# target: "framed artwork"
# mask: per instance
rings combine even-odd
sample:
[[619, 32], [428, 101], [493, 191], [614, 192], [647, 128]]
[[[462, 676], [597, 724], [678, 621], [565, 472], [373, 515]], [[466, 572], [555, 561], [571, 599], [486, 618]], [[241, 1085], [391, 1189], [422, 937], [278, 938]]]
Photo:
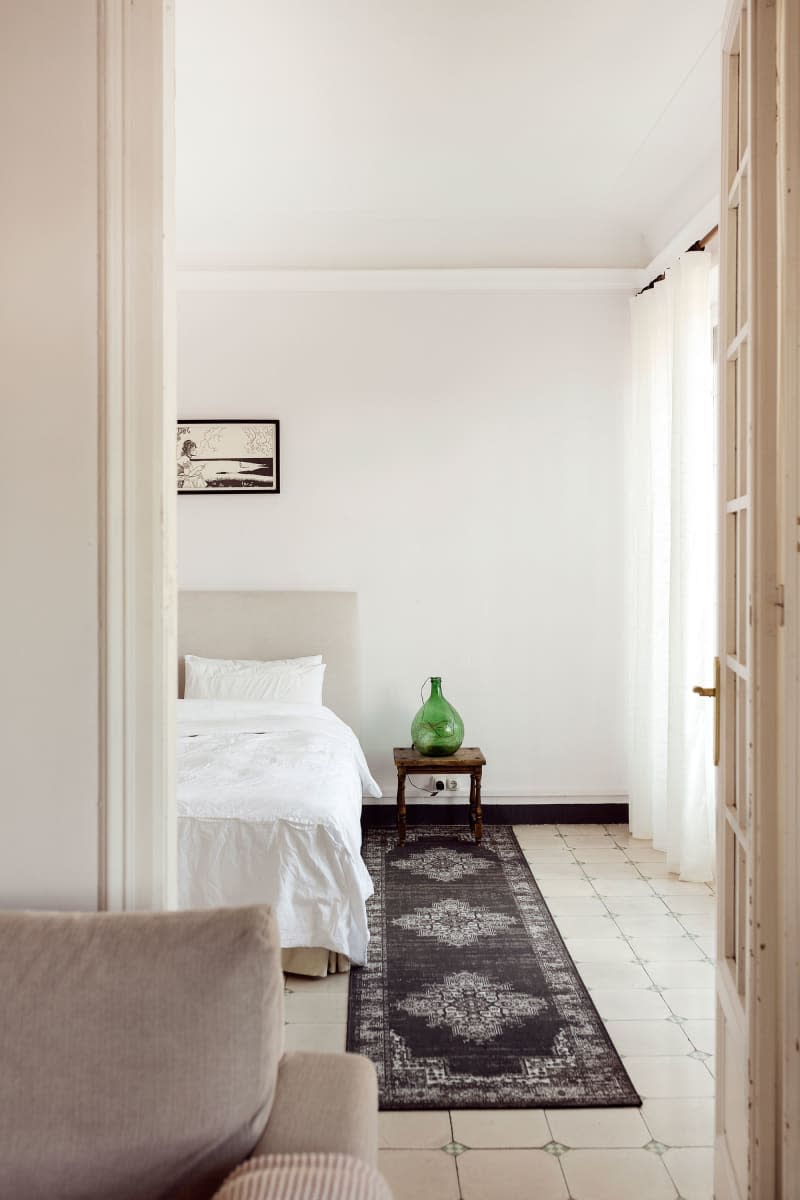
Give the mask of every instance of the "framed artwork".
[[225, 493], [280, 493], [279, 420], [181, 420], [177, 426], [177, 488], [180, 495], [201, 495]]

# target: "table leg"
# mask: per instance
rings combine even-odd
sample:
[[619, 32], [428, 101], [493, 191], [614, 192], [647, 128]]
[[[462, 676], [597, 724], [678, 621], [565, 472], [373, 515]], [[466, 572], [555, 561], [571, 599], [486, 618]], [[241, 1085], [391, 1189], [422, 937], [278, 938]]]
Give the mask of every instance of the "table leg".
[[470, 772], [469, 814], [470, 829], [474, 836], [475, 820], [475, 781], [474, 772]]
[[406, 814], [405, 791], [405, 771], [398, 769], [397, 796], [397, 818], [398, 840], [400, 845], [404, 845], [406, 838]]
[[476, 844], [481, 844], [483, 830], [482, 824], [481, 788], [482, 770], [479, 766], [473, 774], [475, 797], [475, 817], [474, 832]]

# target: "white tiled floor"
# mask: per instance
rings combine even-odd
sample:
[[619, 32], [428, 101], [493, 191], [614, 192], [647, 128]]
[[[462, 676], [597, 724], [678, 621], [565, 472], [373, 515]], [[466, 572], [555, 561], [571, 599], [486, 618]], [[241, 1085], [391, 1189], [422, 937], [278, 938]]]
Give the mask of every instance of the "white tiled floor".
[[[581, 974], [644, 1103], [642, 1109], [496, 1110], [380, 1114], [380, 1164], [397, 1200], [643, 1200], [711, 1200], [713, 1113], [713, 944], [714, 898], [708, 885], [683, 883], [667, 874], [663, 855], [619, 825], [515, 826], [521, 846]], [[287, 1043], [291, 1048], [340, 1049], [344, 1048], [347, 976], [319, 980], [287, 979]]]

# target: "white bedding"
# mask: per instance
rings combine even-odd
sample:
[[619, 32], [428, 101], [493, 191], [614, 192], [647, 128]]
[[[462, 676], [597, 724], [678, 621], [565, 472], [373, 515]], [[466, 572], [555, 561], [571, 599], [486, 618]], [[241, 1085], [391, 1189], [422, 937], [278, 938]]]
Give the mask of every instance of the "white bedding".
[[360, 854], [362, 794], [377, 798], [382, 794], [370, 774], [358, 740], [348, 726], [322, 705], [181, 699], [178, 703], [177, 805], [178, 809], [179, 905], [186, 908], [266, 903], [273, 907], [284, 947], [304, 946], [323, 947], [349, 957], [356, 965], [365, 963], [368, 937], [365, 902], [374, 889]]

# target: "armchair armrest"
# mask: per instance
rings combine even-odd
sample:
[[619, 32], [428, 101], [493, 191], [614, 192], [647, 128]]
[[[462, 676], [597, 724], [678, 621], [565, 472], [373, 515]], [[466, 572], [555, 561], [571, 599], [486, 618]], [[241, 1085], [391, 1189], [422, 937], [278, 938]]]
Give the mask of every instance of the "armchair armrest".
[[306, 1052], [289, 1052], [280, 1061], [275, 1095], [267, 1125], [252, 1152], [253, 1156], [313, 1152], [351, 1155], [374, 1168], [377, 1161], [378, 1130], [377, 1125], [378, 1098], [376, 1073], [373, 1064], [362, 1055]]
[[237, 1168], [228, 1178], [211, 1200], [273, 1200], [277, 1197], [287, 1200], [335, 1200], [393, 1200], [386, 1182], [376, 1169], [353, 1157], [342, 1154], [312, 1154], [274, 1155], [250, 1159]]

